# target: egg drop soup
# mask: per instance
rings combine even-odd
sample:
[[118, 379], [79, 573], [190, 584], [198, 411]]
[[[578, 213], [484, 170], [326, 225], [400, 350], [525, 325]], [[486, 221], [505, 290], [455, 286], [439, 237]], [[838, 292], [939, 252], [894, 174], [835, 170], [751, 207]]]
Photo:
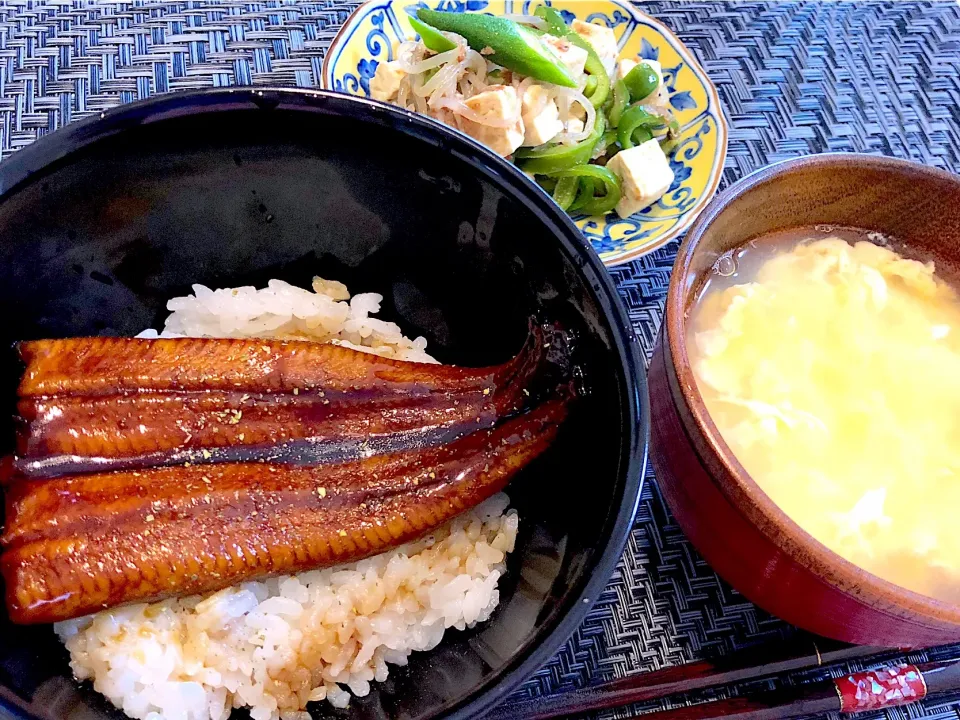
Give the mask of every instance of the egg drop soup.
[[820, 229], [763, 238], [718, 261], [689, 315], [687, 347], [700, 393], [724, 440], [749, 474], [782, 510], [820, 542], [862, 568], [906, 588], [950, 602], [960, 602], [960, 299], [956, 291], [939, 277], [933, 263], [907, 259], [863, 231]]

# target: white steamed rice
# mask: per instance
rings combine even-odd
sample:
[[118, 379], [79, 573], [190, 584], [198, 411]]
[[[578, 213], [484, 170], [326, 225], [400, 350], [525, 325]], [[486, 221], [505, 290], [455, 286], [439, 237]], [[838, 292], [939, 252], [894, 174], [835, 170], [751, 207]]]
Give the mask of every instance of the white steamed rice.
[[[425, 351], [427, 340], [421, 336], [411, 341], [403, 335], [398, 325], [371, 316], [379, 311], [383, 297], [375, 293], [357, 294], [351, 298], [344, 284], [316, 277], [313, 281], [313, 291], [303, 289], [279, 280], [270, 280], [266, 288], [259, 290], [251, 286], [213, 290], [199, 284], [193, 286], [194, 295], [171, 299], [166, 306], [171, 312], [161, 337], [261, 337], [308, 340], [338, 344], [388, 357], [410, 361], [436, 363]], [[147, 330], [138, 337], [158, 337], [156, 331]]]
[[[131, 717], [147, 720], [223, 720], [235, 708], [248, 707], [254, 720], [310, 718], [304, 709], [308, 701], [326, 700], [336, 707], [346, 707], [352, 694], [366, 696], [372, 681], [386, 680], [389, 663], [403, 665], [412, 651], [433, 649], [448, 628], [463, 629], [488, 619], [500, 600], [496, 584], [504, 571], [505, 555], [514, 549], [519, 517], [501, 493], [419, 541], [378, 556], [336, 568], [247, 583], [203, 596], [124, 606], [54, 626], [70, 653], [72, 669], [78, 679], [92, 679], [95, 688]], [[424, 339], [408, 340], [396, 325], [369, 316], [378, 311], [382, 297], [371, 293], [350, 297], [344, 285], [316, 278], [311, 292], [274, 279], [262, 291], [249, 287], [212, 291], [197, 284], [194, 295], [171, 300], [163, 336], [284, 337], [335, 342], [389, 357], [432, 362]]]

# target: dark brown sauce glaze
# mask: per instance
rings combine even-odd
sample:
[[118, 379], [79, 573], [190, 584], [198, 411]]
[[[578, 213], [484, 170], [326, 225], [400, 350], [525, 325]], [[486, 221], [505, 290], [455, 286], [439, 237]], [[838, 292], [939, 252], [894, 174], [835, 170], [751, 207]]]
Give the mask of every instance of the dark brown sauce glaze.
[[443, 447], [376, 456], [348, 463], [311, 467], [289, 467], [252, 463], [166, 468], [76, 476], [14, 484], [7, 492], [7, 526], [2, 540], [6, 548], [0, 562], [7, 589], [7, 604], [12, 620], [21, 623], [56, 622], [120, 604], [216, 590], [249, 579], [339, 564], [376, 554], [413, 539], [499, 491], [520, 469], [548, 448], [566, 414], [567, 398], [563, 395], [493, 429], [476, 432]]
[[229, 390], [242, 393], [345, 392], [389, 392], [407, 394], [491, 389], [497, 385], [498, 374], [512, 374], [511, 364], [475, 369], [394, 360], [332, 344], [304, 341], [189, 338], [175, 339], [151, 339], [92, 337], [22, 342], [17, 348], [27, 368], [18, 390], [20, 397], [113, 395], [123, 393]]
[[236, 341], [129, 341], [92, 338], [24, 343], [20, 349], [27, 366], [21, 386], [19, 456], [6, 470], [6, 523], [0, 561], [11, 619], [21, 623], [55, 622], [123, 604], [216, 590], [244, 580], [335, 565], [376, 554], [420, 536], [495, 493], [551, 443], [573, 397], [569, 338], [556, 327], [533, 327], [522, 352], [502, 365], [478, 370], [390, 361], [346, 348], [302, 342]]
[[[132, 393], [120, 379], [112, 394], [104, 382], [115, 370], [96, 339], [62, 341], [86, 359], [82, 364], [95, 363], [101, 380], [87, 382], [60, 375], [56, 367], [64, 351], [60, 345], [25, 346], [27, 387], [60, 388], [64, 394], [21, 398], [16, 469], [27, 477], [49, 477], [61, 474], [188, 463], [259, 461], [305, 464], [350, 460], [369, 450], [380, 452], [447, 442], [468, 432], [488, 428], [528, 403], [530, 383], [542, 366], [557, 333], [532, 327], [529, 341], [513, 360], [493, 368], [455, 373], [447, 366], [387, 363], [394, 379], [358, 380], [352, 370], [314, 370], [312, 375], [335, 387], [334, 373], [358, 383], [356, 390], [293, 387], [289, 392], [269, 391], [269, 387], [289, 385], [288, 375], [258, 377], [263, 367], [253, 370], [254, 379], [238, 376], [232, 367], [219, 371], [215, 365], [236, 349], [205, 341], [197, 353], [191, 340], [182, 349], [168, 342], [159, 348], [134, 346], [134, 354], [162, 355], [185, 360], [174, 379], [165, 366], [133, 372], [149, 390]], [[303, 348], [307, 343], [275, 344], [274, 366], [287, 367], [298, 357], [311, 357], [345, 366], [350, 360], [380, 376], [384, 367], [362, 352], [331, 346], [336, 352], [319, 352], [319, 348]], [[196, 383], [205, 378], [227, 378], [248, 390], [196, 389]], [[161, 390], [173, 382], [187, 390]], [[294, 373], [302, 381], [307, 373]]]

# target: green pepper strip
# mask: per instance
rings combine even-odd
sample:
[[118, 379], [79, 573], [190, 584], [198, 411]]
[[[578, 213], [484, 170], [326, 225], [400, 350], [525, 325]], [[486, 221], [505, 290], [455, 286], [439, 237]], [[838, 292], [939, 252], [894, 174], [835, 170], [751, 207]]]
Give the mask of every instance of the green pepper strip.
[[610, 81], [602, 62], [591, 44], [581, 36], [567, 26], [559, 12], [549, 6], [541, 5], [535, 11], [535, 15], [547, 21], [547, 32], [552, 35], [563, 38], [586, 51], [588, 56], [585, 65], [585, 70], [591, 78], [596, 78], [596, 87], [592, 91], [584, 93], [590, 100], [593, 105], [598, 108], [603, 105], [610, 92]]
[[596, 185], [594, 179], [589, 177], [580, 178], [579, 185], [579, 189], [575, 200], [572, 205], [568, 208], [568, 212], [573, 213], [578, 211], [589, 201], [593, 198], [596, 192]]
[[557, 185], [557, 179], [547, 176], [538, 176], [535, 181], [548, 193], [552, 195]]
[[633, 105], [623, 112], [617, 127], [618, 141], [624, 150], [631, 148], [636, 144], [653, 138], [649, 128], [655, 127], [663, 122], [661, 118], [638, 105]]
[[576, 196], [579, 183], [577, 177], [573, 176], [559, 177], [553, 193], [553, 197], [556, 203], [565, 211], [569, 209]]
[[624, 77], [624, 81], [630, 93], [630, 98], [632, 102], [637, 102], [643, 100], [648, 97], [659, 87], [660, 79], [656, 71], [648, 63], [641, 62]]
[[494, 51], [484, 56], [492, 62], [538, 80], [566, 87], [578, 87], [566, 68], [534, 31], [505, 18], [481, 14], [433, 11], [422, 7], [417, 13], [418, 19], [439, 30], [453, 32], [463, 37], [471, 48], [481, 53]]
[[615, 127], [619, 124], [620, 119], [630, 100], [630, 94], [623, 80], [617, 80], [614, 85], [613, 96], [613, 101], [608, 113], [608, 117], [610, 125]]
[[557, 37], [566, 37], [571, 30], [566, 24], [559, 12], [548, 6], [543, 6], [536, 8], [534, 14], [547, 22], [547, 32]]
[[[612, 210], [620, 200], [622, 191], [620, 179], [611, 170], [602, 166], [590, 164], [576, 167], [553, 174], [559, 179], [558, 184], [568, 178], [581, 179], [589, 179], [601, 185], [604, 194], [594, 196], [578, 208], [584, 215], [603, 215]], [[594, 186], [594, 192], [598, 189]]]
[[440, 53], [455, 49], [457, 44], [445, 36], [435, 28], [422, 22], [415, 17], [411, 16], [409, 18], [410, 25], [419, 35], [425, 47], [436, 53]]
[[635, 146], [642, 144], [654, 138], [654, 136], [651, 130], [647, 128], [640, 127], [633, 131], [632, 138]]
[[617, 132], [615, 128], [604, 132], [598, 144], [598, 146], [602, 147], [605, 155], [607, 152], [608, 148], [617, 142]]
[[574, 36], [579, 39], [575, 43], [588, 50], [588, 58], [585, 65], [585, 71], [592, 77], [597, 77], [597, 84], [596, 88], [588, 98], [595, 108], [602, 106], [610, 93], [610, 80], [605, 68], [593, 48], [584, 40], [574, 33]]
[[597, 113], [597, 118], [593, 130], [589, 136], [580, 142], [572, 145], [554, 145], [543, 148], [520, 148], [513, 154], [518, 166], [523, 171], [540, 175], [554, 173], [588, 163], [592, 157], [595, 148], [605, 129], [605, 122], [601, 113]]
[[670, 155], [676, 148], [679, 144], [679, 140], [666, 135], [659, 139], [661, 149], [665, 155]]

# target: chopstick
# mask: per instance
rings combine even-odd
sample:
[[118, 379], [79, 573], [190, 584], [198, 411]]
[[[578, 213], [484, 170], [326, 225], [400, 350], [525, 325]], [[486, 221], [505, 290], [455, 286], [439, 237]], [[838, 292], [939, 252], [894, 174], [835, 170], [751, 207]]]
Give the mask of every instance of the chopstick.
[[779, 674], [864, 658], [896, 651], [889, 648], [851, 645], [825, 639], [808, 636], [797, 641], [785, 643], [772, 650], [768, 648], [741, 651], [714, 661], [700, 661], [623, 678], [544, 698], [500, 705], [485, 715], [486, 720], [543, 720], [628, 705], [639, 702], [659, 699], [696, 690], [748, 681]]
[[683, 707], [641, 714], [633, 720], [771, 720], [778, 720], [832, 712], [853, 713], [878, 710], [912, 703], [931, 695], [960, 690], [960, 661], [940, 661], [916, 665], [894, 664], [875, 670], [850, 674], [833, 680], [786, 688], [774, 691], [696, 704]]

